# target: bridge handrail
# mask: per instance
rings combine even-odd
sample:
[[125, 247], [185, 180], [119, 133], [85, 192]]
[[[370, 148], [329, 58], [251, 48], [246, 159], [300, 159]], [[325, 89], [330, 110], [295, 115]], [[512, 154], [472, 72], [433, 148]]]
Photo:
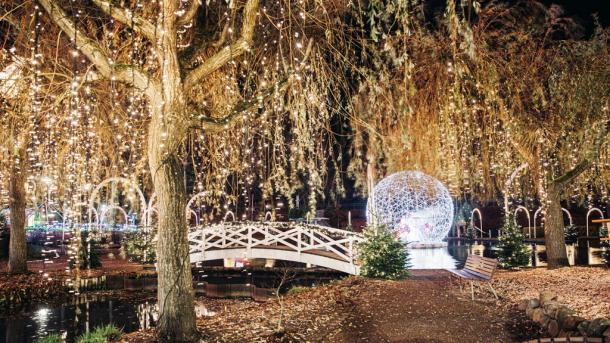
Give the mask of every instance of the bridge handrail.
[[353, 264], [357, 254], [357, 243], [364, 240], [362, 234], [313, 224], [286, 222], [259, 222], [246, 221], [242, 222], [222, 223], [205, 226], [192, 227], [188, 237], [191, 244], [191, 253], [203, 253], [214, 249], [243, 248], [250, 249], [265, 246], [281, 246], [300, 253], [314, 250], [332, 252], [336, 257], [349, 263]]

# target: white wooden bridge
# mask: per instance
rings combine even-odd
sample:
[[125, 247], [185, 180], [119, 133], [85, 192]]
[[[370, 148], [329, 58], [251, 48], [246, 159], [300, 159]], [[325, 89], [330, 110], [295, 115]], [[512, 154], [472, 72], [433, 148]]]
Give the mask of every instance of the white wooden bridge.
[[206, 226], [192, 227], [189, 236], [191, 263], [229, 258], [259, 258], [284, 260], [311, 264], [328, 268], [355, 275], [359, 274], [359, 267], [357, 261], [357, 243], [363, 241], [363, 235], [354, 232], [310, 224], [279, 222], [230, 222]]

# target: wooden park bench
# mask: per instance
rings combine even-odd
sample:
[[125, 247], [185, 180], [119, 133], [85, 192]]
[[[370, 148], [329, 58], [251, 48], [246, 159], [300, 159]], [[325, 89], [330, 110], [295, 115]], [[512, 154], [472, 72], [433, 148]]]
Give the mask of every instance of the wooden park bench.
[[497, 294], [490, 281], [497, 266], [497, 260], [472, 254], [467, 257], [465, 265], [463, 269], [446, 269], [450, 272], [452, 277], [456, 277], [459, 281], [460, 285], [460, 289], [462, 289], [462, 280], [470, 281], [472, 301], [474, 298], [474, 282], [476, 281], [487, 282], [495, 298], [498, 299]]

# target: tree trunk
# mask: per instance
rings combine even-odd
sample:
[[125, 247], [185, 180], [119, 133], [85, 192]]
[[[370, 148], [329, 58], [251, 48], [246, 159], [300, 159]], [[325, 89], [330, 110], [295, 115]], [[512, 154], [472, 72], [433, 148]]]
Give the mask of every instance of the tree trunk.
[[160, 339], [170, 342], [189, 342], [195, 339], [196, 333], [193, 290], [185, 213], [186, 201], [186, 192], [181, 178], [183, 174], [183, 165], [176, 154], [165, 155], [161, 164], [154, 166], [154, 185], [157, 196], [158, 216], [158, 236], [157, 249], [158, 271], [158, 297], [160, 316], [157, 326]]
[[27, 252], [26, 233], [25, 229], [26, 223], [26, 208], [27, 204], [25, 184], [26, 180], [26, 151], [27, 145], [22, 143], [23, 147], [19, 147], [18, 157], [14, 157], [13, 165], [11, 167], [9, 182], [10, 208], [10, 219], [11, 223], [9, 249], [9, 254], [8, 271], [15, 274], [27, 272]]
[[157, 329], [158, 338], [162, 341], [173, 342], [193, 342], [197, 337], [194, 306], [193, 284], [191, 272], [186, 215], [186, 189], [183, 181], [184, 169], [180, 156], [180, 146], [186, 133], [183, 120], [184, 112], [184, 101], [181, 77], [177, 54], [176, 13], [179, 3], [175, 0], [162, 2], [162, 31], [159, 42], [161, 55], [161, 94], [149, 99], [153, 108], [153, 114], [148, 133], [148, 149], [149, 165], [157, 198], [158, 214], [158, 233], [157, 250], [158, 272], [158, 301], [160, 314]]
[[547, 190], [547, 199], [544, 228], [545, 230], [545, 241], [547, 257], [548, 268], [552, 269], [564, 266], [569, 266], [566, 249], [564, 232], [563, 213], [561, 206], [560, 187], [556, 185], [551, 185]]

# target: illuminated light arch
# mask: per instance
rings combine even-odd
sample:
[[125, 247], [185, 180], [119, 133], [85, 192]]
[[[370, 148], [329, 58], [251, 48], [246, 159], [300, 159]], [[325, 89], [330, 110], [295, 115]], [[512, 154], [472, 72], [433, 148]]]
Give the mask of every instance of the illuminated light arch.
[[[104, 180], [97, 185], [92, 192], [89, 202], [89, 206], [94, 209], [95, 201], [99, 195], [99, 191], [105, 186], [113, 182], [118, 183], [128, 184], [131, 188], [135, 190], [140, 200], [141, 221], [146, 221], [145, 216], [147, 208], [148, 208], [146, 200], [143, 193], [136, 183], [132, 180], [122, 177], [111, 177]], [[89, 218], [90, 223], [92, 218]]]
[[[481, 238], [483, 238], [484, 231], [483, 230], [483, 218], [481, 210], [478, 208], [476, 208], [472, 210], [471, 215], [471, 226], [475, 229], [481, 232]], [[479, 216], [479, 218], [480, 228], [475, 225], [474, 222], [474, 215], [476, 212]], [[491, 237], [491, 232], [489, 232], [489, 236]]]
[[99, 219], [99, 224], [104, 224], [107, 213], [111, 212], [113, 210], [117, 210], [121, 212], [124, 216], [125, 223], [123, 224], [129, 224], [127, 212], [122, 207], [115, 205], [108, 205], [101, 211]]
[[[562, 209], [561, 207], [563, 213], [567, 214], [569, 221], [570, 224], [568, 225], [572, 226], [573, 224], [573, 220], [570, 212], [566, 209], [562, 207]], [[534, 228], [536, 228], [536, 222], [538, 215], [542, 210], [542, 208], [538, 208], [535, 212], [534, 216], [533, 221]], [[534, 229], [534, 238], [536, 238], [536, 232]]]
[[592, 212], [598, 212], [601, 217], [601, 219], [604, 219], [604, 215], [602, 211], [598, 208], [592, 208], [588, 210], [586, 217], [586, 236], [589, 237], [589, 217]]
[[504, 192], [504, 205], [505, 213], [509, 213], [509, 208], [508, 204], [509, 198], [509, 190], [512, 185], [512, 183], [517, 176], [518, 176], [521, 171], [529, 167], [528, 163], [523, 163], [514, 170], [509, 178], [505, 183]]
[[532, 228], [531, 224], [531, 219], [529, 210], [525, 207], [520, 205], [520, 206], [517, 207], [514, 212], [514, 223], [517, 227], [518, 226], [517, 221], [517, 213], [520, 211], [524, 211], [527, 217], [528, 223], [528, 238], [531, 238], [531, 232]]
[[196, 224], [199, 225], [200, 218], [198, 216], [195, 211], [194, 212], [191, 208], [192, 205], [197, 199], [204, 198], [211, 195], [213, 196], [216, 195], [225, 196], [224, 192], [213, 191], [207, 190], [198, 193], [192, 196], [188, 201], [186, 205], [186, 215], [188, 220], [192, 215], [193, 214], [195, 214], [196, 220]]
[[236, 222], [236, 218], [234, 212], [230, 210], [228, 210], [225, 215], [223, 219], [223, 222], [227, 222], [227, 217], [230, 215], [232, 218], [231, 222]]

